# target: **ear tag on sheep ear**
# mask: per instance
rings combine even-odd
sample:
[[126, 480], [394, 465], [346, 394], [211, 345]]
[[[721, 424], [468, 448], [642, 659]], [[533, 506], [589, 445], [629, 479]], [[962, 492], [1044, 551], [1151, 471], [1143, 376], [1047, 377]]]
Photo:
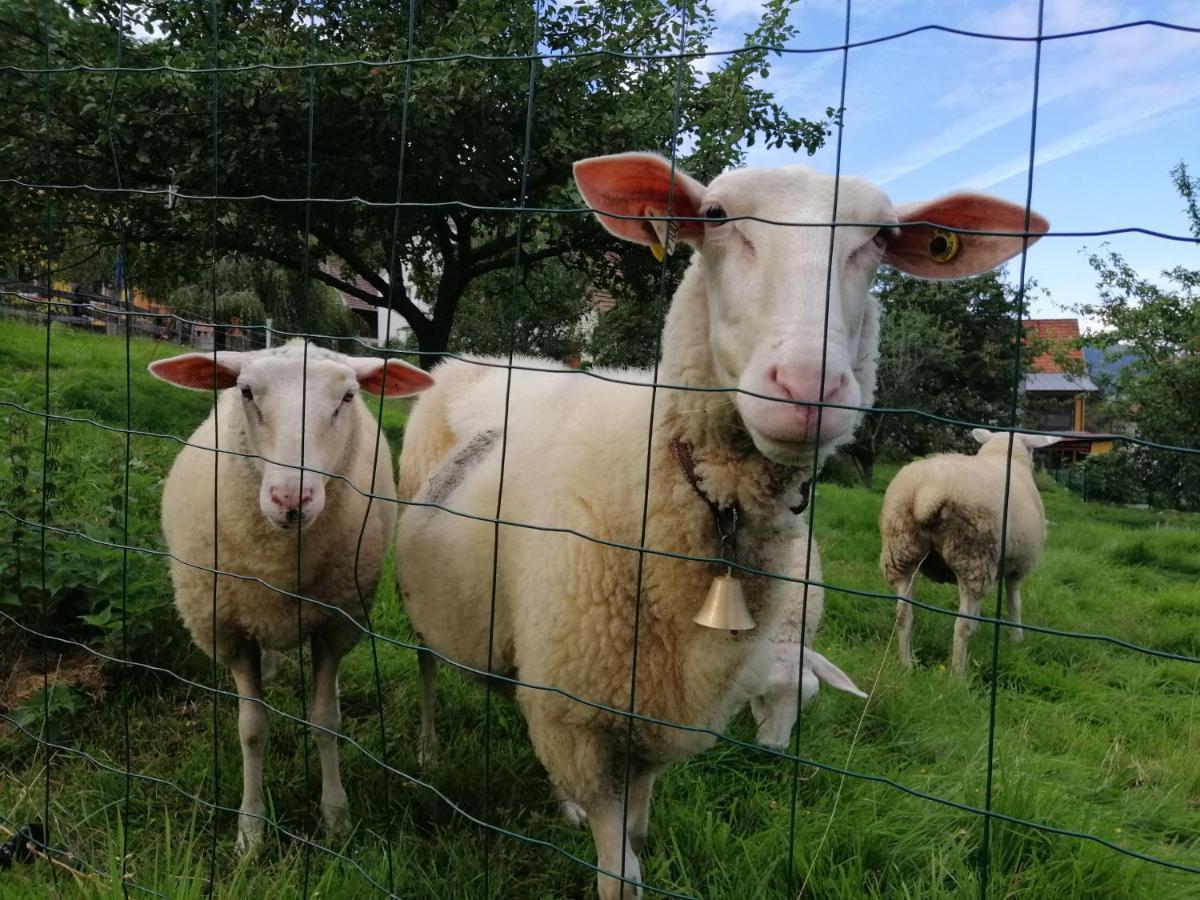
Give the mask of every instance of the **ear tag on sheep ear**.
[[943, 264], [951, 261], [958, 256], [961, 250], [961, 243], [957, 234], [939, 229], [934, 231], [930, 239], [928, 247], [930, 258], [935, 262]]
[[747, 607], [741, 582], [733, 575], [731, 567], [723, 574], [716, 576], [711, 585], [704, 604], [693, 619], [696, 624], [717, 630], [737, 631], [753, 629], [756, 624]]
[[[678, 226], [677, 221], [668, 221], [656, 220], [649, 222], [657, 238], [657, 243], [650, 243], [650, 249], [656, 260], [661, 263], [667, 255], [672, 253], [677, 238]], [[647, 214], [653, 216], [662, 216], [661, 212], [654, 209], [648, 209]]]

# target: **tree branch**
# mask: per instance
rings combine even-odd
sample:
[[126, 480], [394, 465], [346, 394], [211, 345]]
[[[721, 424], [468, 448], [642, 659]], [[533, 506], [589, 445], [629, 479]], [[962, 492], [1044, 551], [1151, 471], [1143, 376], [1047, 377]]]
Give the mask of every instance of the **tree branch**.
[[[531, 253], [521, 252], [521, 264], [529, 264], [562, 255], [568, 248], [566, 244], [556, 244]], [[498, 256], [491, 260], [471, 268], [468, 273], [469, 278], [474, 278], [491, 271], [505, 268], [510, 265], [510, 260], [504, 256]]]
[[324, 244], [353, 270], [360, 275], [382, 295], [386, 296], [388, 289], [388, 282], [383, 278], [363, 259], [355, 252], [338, 239], [335, 233], [316, 224], [312, 224], [310, 228], [311, 234]]
[[452, 235], [444, 218], [434, 215], [431, 226], [435, 240], [443, 256], [444, 265], [448, 267], [455, 257], [452, 241]]

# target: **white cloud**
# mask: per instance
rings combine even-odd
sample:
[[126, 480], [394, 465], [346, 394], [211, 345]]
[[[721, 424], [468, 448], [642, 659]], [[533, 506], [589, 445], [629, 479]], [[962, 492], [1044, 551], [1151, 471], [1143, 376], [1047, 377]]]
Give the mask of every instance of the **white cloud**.
[[[1184, 69], [1195, 72], [1200, 65], [1200, 36], [1145, 26], [1083, 37], [1058, 40], [1044, 44], [1039, 91], [1039, 115], [1058, 104], [1059, 111], [1092, 119], [1053, 145], [1060, 158], [1152, 124], [1157, 117], [1193, 97], [1187, 88], [1173, 89], [1163, 81]], [[952, 74], [952, 86], [933, 102], [953, 118], [949, 124], [870, 174], [877, 183], [887, 184], [961, 150], [1002, 129], [1029, 118], [1032, 101], [1033, 45], [1019, 42], [998, 48]], [[1106, 0], [1052, 0], [1047, 5], [1047, 32], [1073, 31], [1138, 20], [1137, 12]], [[1019, 24], [1036, 14], [1036, 0], [1016, 0], [981, 17], [975, 26], [982, 30], [1013, 34], [1029, 32]], [[978, 185], [985, 174], [1011, 169], [1012, 161], [1002, 163], [970, 181]]]
[[[1189, 81], [1184, 83], [1143, 85], [1128, 93], [1129, 104], [1111, 114], [1036, 150], [1035, 168], [1121, 137], [1143, 131], [1159, 123], [1164, 116], [1200, 98], [1200, 83]], [[985, 189], [1028, 170], [1028, 156], [1023, 156], [1010, 159], [967, 180], [961, 187], [980, 190]]]

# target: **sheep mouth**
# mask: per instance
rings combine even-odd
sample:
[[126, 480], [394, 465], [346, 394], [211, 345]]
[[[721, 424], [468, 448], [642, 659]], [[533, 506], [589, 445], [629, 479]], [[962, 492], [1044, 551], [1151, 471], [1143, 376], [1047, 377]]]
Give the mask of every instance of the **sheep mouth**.
[[306, 514], [297, 516], [293, 518], [287, 518], [282, 520], [272, 515], [263, 514], [263, 518], [276, 530], [281, 531], [305, 531], [309, 529], [315, 520], [319, 517], [319, 513], [315, 515]]

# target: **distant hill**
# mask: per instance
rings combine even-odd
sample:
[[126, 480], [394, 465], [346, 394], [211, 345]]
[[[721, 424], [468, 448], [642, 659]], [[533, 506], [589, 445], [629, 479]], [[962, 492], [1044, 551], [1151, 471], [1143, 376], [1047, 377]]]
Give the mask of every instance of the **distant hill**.
[[1105, 383], [1110, 382], [1127, 366], [1139, 359], [1131, 347], [1116, 345], [1108, 348], [1083, 346], [1083, 354], [1089, 375], [1103, 387]]

